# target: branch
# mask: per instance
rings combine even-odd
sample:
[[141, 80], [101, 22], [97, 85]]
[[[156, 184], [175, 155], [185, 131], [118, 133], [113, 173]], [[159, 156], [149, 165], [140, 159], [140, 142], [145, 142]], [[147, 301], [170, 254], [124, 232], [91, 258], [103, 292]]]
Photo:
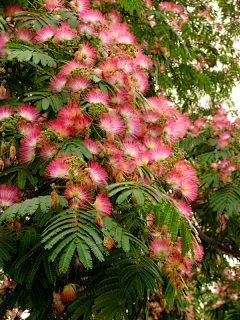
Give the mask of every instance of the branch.
[[216, 245], [214, 242], [214, 239], [208, 236], [202, 232], [199, 228], [195, 226], [195, 227], [198, 232], [200, 238], [205, 241], [209, 244], [214, 246], [215, 248], [220, 250], [224, 252], [233, 256], [233, 257], [240, 258], [240, 251], [235, 251], [228, 248], [224, 243], [220, 242], [219, 241]]

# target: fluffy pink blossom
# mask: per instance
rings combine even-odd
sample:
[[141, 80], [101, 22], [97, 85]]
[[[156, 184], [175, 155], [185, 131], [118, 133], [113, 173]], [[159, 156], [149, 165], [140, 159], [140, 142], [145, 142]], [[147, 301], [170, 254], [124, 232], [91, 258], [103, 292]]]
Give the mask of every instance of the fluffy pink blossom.
[[116, 115], [115, 115], [108, 113], [109, 114], [100, 117], [99, 127], [106, 132], [106, 134], [120, 135], [123, 132], [124, 128], [124, 124], [122, 120]]
[[118, 60], [117, 60], [113, 58], [111, 59], [106, 59], [101, 62], [98, 67], [100, 68], [98, 69], [101, 69], [105, 76], [111, 75], [113, 73], [117, 70], [118, 66]]
[[93, 206], [99, 214], [106, 215], [110, 215], [112, 206], [110, 201], [107, 195], [102, 191], [100, 191], [96, 198], [95, 203], [94, 201]]
[[28, 42], [31, 41], [34, 36], [34, 35], [29, 29], [25, 28], [19, 28], [18, 30], [17, 28], [16, 34], [17, 38], [23, 41], [24, 41]]
[[40, 144], [41, 142], [41, 147], [39, 151], [40, 154], [44, 161], [45, 159], [46, 161], [51, 159], [55, 156], [59, 149], [59, 148], [56, 147], [56, 145], [53, 146], [49, 143], [45, 141], [41, 141]]
[[152, 60], [141, 52], [142, 51], [137, 51], [139, 52], [136, 52], [134, 61], [136, 65], [140, 66], [143, 69], [151, 69], [152, 67]]
[[178, 114], [178, 116], [177, 120], [170, 119], [166, 121], [164, 128], [164, 137], [166, 141], [173, 143], [178, 139], [181, 137], [183, 137], [186, 133], [191, 123], [190, 120], [181, 115]]
[[0, 109], [0, 121], [4, 121], [2, 120], [9, 118], [13, 113], [14, 112], [10, 109], [9, 105], [4, 105], [6, 106], [1, 106]]
[[136, 110], [134, 108], [131, 104], [123, 104], [125, 105], [120, 105], [118, 109], [119, 109], [119, 113], [125, 121], [125, 119], [127, 120], [133, 118], [135, 118], [136, 114]]
[[159, 140], [159, 139], [152, 137], [145, 137], [143, 143], [144, 141], [144, 144], [149, 150], [157, 148], [160, 145]]
[[203, 258], [204, 253], [203, 248], [204, 247], [200, 244], [196, 244], [195, 241], [192, 240], [194, 251], [195, 256], [194, 257], [196, 261], [201, 262]]
[[73, 120], [82, 115], [82, 113], [80, 109], [78, 104], [76, 103], [72, 103], [71, 105], [61, 108], [58, 114], [59, 114], [60, 118], [66, 119]]
[[32, 123], [27, 123], [23, 121], [21, 121], [18, 127], [18, 130], [21, 135], [26, 136], [30, 136], [34, 135], [34, 137], [36, 133], [39, 132], [39, 127]]
[[73, 185], [68, 187], [67, 187], [64, 193], [67, 199], [70, 199], [70, 207], [83, 207], [85, 203], [90, 201], [90, 195], [89, 193], [84, 186], [77, 185]]
[[217, 145], [218, 149], [221, 149], [227, 146], [228, 146], [229, 143], [228, 140], [224, 139], [219, 139]]
[[32, 106], [26, 104], [22, 104], [17, 108], [16, 112], [25, 119], [32, 122], [36, 121], [39, 117], [39, 114], [37, 110]]
[[81, 20], [82, 18], [83, 22], [88, 23], [96, 24], [100, 22], [104, 24], [107, 24], [107, 21], [104, 16], [101, 12], [97, 10], [91, 9], [92, 10], [88, 10], [84, 11], [81, 15]]
[[150, 152], [146, 151], [144, 153], [143, 151], [139, 157], [134, 159], [134, 164], [137, 166], [147, 166], [150, 160], [149, 153]]
[[85, 24], [83, 23], [78, 26], [78, 33], [81, 37], [83, 35], [88, 37], [95, 36], [96, 36], [96, 30], [94, 26], [93, 25]]
[[92, 155], [98, 155], [100, 152], [101, 151], [100, 148], [98, 141], [96, 141], [89, 139], [85, 139], [83, 142], [84, 146], [90, 151]]
[[133, 61], [129, 59], [125, 58], [119, 58], [117, 61], [116, 66], [118, 70], [122, 71], [126, 74], [131, 74], [133, 72], [134, 68]]
[[60, 291], [58, 293], [54, 292], [53, 293], [53, 309], [57, 311], [57, 316], [63, 315], [62, 314], [62, 312], [64, 308], [64, 305], [63, 305], [61, 296]]
[[45, 42], [51, 40], [52, 36], [53, 37], [55, 33], [55, 28], [53, 26], [49, 25], [48, 25], [46, 26], [45, 26], [38, 30], [36, 33], [35, 39], [39, 41], [44, 43]]
[[155, 239], [150, 243], [150, 247], [148, 248], [153, 251], [153, 255], [158, 258], [167, 257], [171, 251], [171, 246], [168, 240], [164, 238], [160, 239]]
[[88, 10], [90, 5], [89, 0], [74, 0], [70, 1], [69, 5], [75, 12], [80, 13], [85, 12], [83, 11]]
[[67, 41], [68, 40], [72, 40], [76, 37], [76, 33], [75, 29], [71, 28], [68, 24], [69, 23], [62, 23], [62, 26], [56, 28], [55, 31], [54, 40], [61, 42]]
[[151, 150], [150, 155], [151, 159], [157, 161], [165, 160], [167, 158], [171, 155], [172, 151], [171, 152], [171, 147], [163, 145], [161, 145], [156, 148]]
[[126, 82], [127, 82], [127, 77], [125, 73], [121, 71], [115, 71], [115, 72], [108, 76], [107, 80], [112, 84], [117, 86], [120, 87], [124, 87]]
[[227, 131], [223, 133], [218, 137], [222, 140], [226, 140], [230, 139], [232, 135], [231, 134], [229, 131]]
[[95, 48], [90, 45], [89, 43], [85, 42], [83, 42], [83, 43], [79, 45], [79, 49], [75, 54], [75, 60], [80, 61], [78, 62], [83, 62], [88, 65], [91, 66], [93, 65], [95, 60], [97, 56], [97, 52]]
[[45, 0], [45, 3], [47, 10], [52, 11], [58, 8], [62, 1], [60, 0]]
[[176, 202], [179, 204], [179, 208], [188, 219], [192, 219], [193, 215], [192, 210], [192, 208], [183, 201], [179, 200]]
[[21, 163], [24, 163], [31, 162], [35, 159], [36, 153], [36, 147], [40, 140], [40, 129], [37, 127], [33, 127], [35, 128], [31, 131], [31, 135], [27, 136], [22, 138], [20, 142], [20, 146], [19, 159]]
[[112, 25], [109, 29], [111, 36], [115, 43], [128, 44], [133, 44], [136, 42], [136, 38], [135, 37], [129, 30], [126, 24], [119, 23], [119, 24]]
[[159, 114], [150, 110], [145, 112], [144, 112], [142, 116], [144, 120], [145, 121], [149, 123], [156, 123], [160, 118]]
[[110, 23], [108, 24], [113, 25], [114, 25], [118, 23], [121, 23], [121, 18], [119, 14], [116, 10], [113, 9], [107, 13], [106, 16]]
[[66, 138], [70, 136], [74, 136], [74, 131], [73, 127], [72, 127], [65, 122], [64, 119], [58, 118], [57, 119], [49, 121], [48, 124], [49, 127], [56, 135], [61, 137], [62, 138]]
[[103, 168], [96, 162], [92, 162], [90, 160], [87, 164], [87, 168], [84, 170], [87, 172], [88, 176], [90, 179], [90, 184], [91, 184], [96, 187], [96, 186], [101, 185], [107, 185], [107, 174]]
[[126, 155], [132, 157], [130, 158], [135, 158], [139, 156], [141, 152], [139, 148], [138, 143], [135, 141], [123, 141], [123, 150]]
[[136, 71], [133, 75], [132, 73], [131, 79], [134, 81], [134, 85], [137, 91], [138, 91], [142, 94], [143, 94], [148, 90], [149, 86], [148, 78], [147, 74], [139, 70], [140, 71]]
[[182, 180], [183, 180], [182, 176], [178, 174], [172, 170], [172, 171], [169, 172], [165, 179], [167, 183], [168, 184], [170, 185], [174, 192], [180, 191], [181, 186], [182, 184]]
[[22, 138], [20, 143], [21, 143], [22, 146], [31, 147], [32, 147], [36, 148], [38, 143], [40, 139], [41, 132], [39, 127], [38, 126], [34, 126], [30, 132], [30, 134]]
[[67, 80], [66, 76], [61, 74], [60, 72], [55, 78], [51, 80], [50, 85], [50, 86], [54, 91], [61, 92], [65, 86], [67, 81]]
[[81, 64], [77, 61], [72, 59], [73, 60], [68, 61], [67, 63], [63, 65], [59, 73], [61, 75], [65, 77], [70, 75], [71, 73], [72, 72], [78, 69], [79, 68], [81, 68]]
[[0, 32], [0, 39], [2, 42], [2, 47], [5, 46], [6, 42], [10, 40], [11, 34], [10, 32], [6, 31], [4, 32]]
[[11, 206], [19, 200], [19, 188], [15, 186], [9, 185], [8, 185], [2, 184], [4, 185], [0, 185], [0, 205], [3, 206], [7, 206], [7, 207]]
[[86, 99], [88, 103], [102, 103], [106, 105], [108, 104], [108, 96], [100, 91], [94, 91], [96, 90], [92, 91], [91, 91], [87, 94]]
[[19, 159], [20, 163], [26, 163], [33, 162], [36, 156], [36, 148], [31, 146], [29, 146], [26, 144], [22, 144], [20, 148], [19, 155]]
[[67, 83], [67, 85], [72, 91], [76, 92], [80, 92], [85, 90], [90, 86], [91, 82], [90, 80], [83, 76], [75, 76], [71, 78], [70, 79]]
[[186, 180], [183, 180], [180, 190], [183, 196], [186, 200], [186, 201], [190, 202], [196, 200], [197, 196], [197, 187], [195, 183], [193, 181], [189, 179], [184, 179]]
[[142, 132], [142, 125], [140, 121], [135, 117], [133, 118], [131, 118], [126, 121], [126, 131], [125, 129], [126, 134], [125, 138], [136, 138], [141, 136]]
[[66, 156], [62, 154], [61, 157], [54, 159], [47, 167], [45, 173], [45, 177], [49, 178], [58, 179], [56, 178], [67, 179], [69, 176], [69, 171], [70, 169], [68, 164], [64, 161], [66, 158]]
[[108, 47], [108, 46], [113, 44], [114, 42], [114, 40], [109, 31], [107, 28], [105, 28], [101, 30], [98, 33], [98, 37], [103, 45], [106, 47]]

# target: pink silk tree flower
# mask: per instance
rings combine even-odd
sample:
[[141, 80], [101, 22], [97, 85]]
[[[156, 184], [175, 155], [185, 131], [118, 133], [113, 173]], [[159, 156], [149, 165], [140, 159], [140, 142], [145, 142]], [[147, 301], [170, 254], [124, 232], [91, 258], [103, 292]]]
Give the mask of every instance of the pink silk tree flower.
[[100, 191], [96, 198], [95, 203], [94, 201], [93, 206], [99, 214], [104, 215], [110, 215], [112, 206], [110, 201], [107, 195], [102, 192], [104, 191]]
[[19, 200], [19, 188], [15, 186], [9, 185], [8, 185], [2, 184], [4, 185], [0, 185], [0, 205], [4, 207], [7, 206], [7, 207], [11, 206]]

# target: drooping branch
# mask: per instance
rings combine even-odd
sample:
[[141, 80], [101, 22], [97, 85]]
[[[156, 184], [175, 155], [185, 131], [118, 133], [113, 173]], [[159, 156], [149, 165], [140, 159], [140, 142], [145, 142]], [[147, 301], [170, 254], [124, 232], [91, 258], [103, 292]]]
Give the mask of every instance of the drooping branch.
[[215, 248], [220, 250], [226, 253], [231, 255], [236, 258], [240, 259], [240, 251], [235, 251], [226, 246], [223, 242], [221, 242], [215, 243], [213, 238], [212, 238], [208, 236], [204, 233], [197, 227], [195, 227], [198, 232], [200, 238], [205, 241], [209, 244], [214, 246]]

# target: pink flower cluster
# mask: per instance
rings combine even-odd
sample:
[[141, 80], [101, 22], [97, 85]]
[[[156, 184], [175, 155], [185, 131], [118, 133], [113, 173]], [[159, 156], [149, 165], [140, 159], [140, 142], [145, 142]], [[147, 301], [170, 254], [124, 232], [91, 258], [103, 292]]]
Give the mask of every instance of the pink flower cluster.
[[[82, 210], [94, 209], [96, 216], [95, 222], [101, 229], [103, 217], [112, 213], [112, 205], [107, 194], [102, 190], [110, 183], [126, 181], [143, 181], [150, 184], [155, 180], [161, 183], [171, 197], [177, 200], [184, 215], [188, 218], [192, 217], [190, 202], [197, 198], [197, 181], [196, 170], [185, 160], [175, 144], [180, 138], [184, 136], [191, 125], [191, 121], [173, 106], [165, 96], [143, 98], [149, 89], [148, 74], [152, 67], [152, 60], [143, 53], [142, 47], [138, 44], [135, 37], [130, 31], [126, 23], [122, 23], [118, 11], [112, 10], [104, 14], [98, 10], [92, 8], [101, 2], [94, 1], [91, 7], [89, 0], [71, 0], [69, 5], [77, 18], [77, 27], [73, 28], [58, 15], [60, 27], [45, 26], [34, 32], [26, 27], [16, 30], [14, 36], [23, 42], [31, 42], [38, 46], [55, 46], [67, 48], [73, 58], [59, 67], [57, 72], [52, 68], [53, 76], [50, 80], [49, 89], [53, 94], [64, 91], [71, 95], [66, 106], [62, 107], [54, 119], [48, 120], [46, 114], [41, 116], [32, 105], [24, 104], [14, 109], [7, 105], [0, 107], [0, 120], [3, 124], [12, 121], [17, 133], [21, 135], [19, 151], [12, 142], [9, 159], [5, 157], [6, 146], [4, 141], [1, 150], [2, 161], [5, 166], [21, 164], [30, 165], [38, 156], [44, 163], [48, 162], [45, 172], [45, 178], [54, 180], [56, 189], [51, 193], [53, 204], [57, 205], [58, 181], [61, 185], [62, 194], [69, 202], [69, 207]], [[194, 261], [190, 254], [182, 257], [181, 252], [180, 239], [174, 244], [165, 230], [156, 230], [152, 221], [152, 235], [154, 239], [150, 246], [154, 257], [163, 260], [165, 272], [170, 275], [175, 288], [183, 286], [178, 274], [190, 276], [190, 271]], [[18, 188], [0, 185], [0, 203], [4, 206], [11, 205], [19, 199]], [[62, 295], [54, 293], [54, 307], [60, 315], [64, 307], [62, 301], [73, 300], [74, 287], [67, 287]], [[90, 152], [93, 157], [87, 163], [77, 154], [76, 147], [77, 143], [82, 143]], [[45, 0], [46, 10], [57, 12], [64, 8], [61, 0]], [[169, 10], [184, 17], [183, 11], [180, 6], [162, 2], [162, 9]], [[0, 41], [4, 47], [13, 35], [1, 32]], [[202, 261], [202, 248], [195, 247], [196, 260]], [[112, 238], [106, 238], [105, 242], [107, 249], [114, 245]], [[149, 170], [152, 175], [149, 179], [143, 173], [141, 166]], [[68, 151], [62, 147], [69, 143]], [[12, 196], [7, 198], [5, 190]], [[151, 7], [150, 0], [146, 4]]]
[[188, 14], [186, 13], [184, 13], [182, 6], [165, 1], [161, 3], [160, 3], [158, 9], [166, 12], [170, 17], [170, 24], [172, 28], [178, 31], [179, 29], [180, 31], [182, 26], [188, 19]]
[[[217, 101], [216, 104], [219, 104], [220, 108], [218, 109], [216, 114], [211, 119], [205, 118], [201, 118], [197, 120], [191, 128], [191, 133], [195, 136], [197, 136], [203, 132], [208, 128], [212, 128], [214, 132], [208, 142], [215, 141], [212, 139], [217, 139], [216, 149], [215, 152], [220, 151], [225, 148], [234, 145], [239, 145], [240, 140], [237, 134], [240, 127], [240, 123], [239, 118], [235, 119], [234, 123], [229, 120], [227, 110], [221, 106], [221, 103]], [[213, 170], [219, 172], [219, 179], [225, 184], [231, 181], [231, 177], [240, 167], [240, 156], [233, 153], [231, 153], [229, 157], [217, 160], [211, 163], [211, 167]]]
[[171, 240], [171, 236], [167, 232], [166, 224], [163, 228], [155, 228], [153, 222], [151, 233], [153, 240], [150, 244], [150, 248], [152, 257], [159, 259], [160, 263], [164, 263], [164, 271], [170, 278], [171, 282], [175, 288], [182, 287], [183, 289], [184, 285], [179, 276], [191, 278], [191, 270], [192, 266], [198, 262], [202, 261], [203, 255], [203, 247], [200, 245], [197, 246], [193, 240], [194, 255], [195, 262], [190, 253], [187, 253], [184, 258], [181, 253], [181, 238], [178, 238], [174, 244]]

